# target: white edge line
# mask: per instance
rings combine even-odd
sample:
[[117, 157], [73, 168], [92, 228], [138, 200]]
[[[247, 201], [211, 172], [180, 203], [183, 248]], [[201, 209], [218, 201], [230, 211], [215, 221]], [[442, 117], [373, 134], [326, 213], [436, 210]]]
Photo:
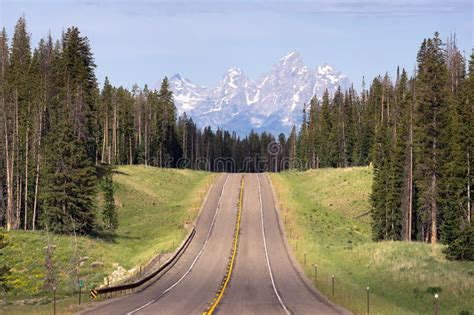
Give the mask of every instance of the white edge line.
[[271, 267], [269, 259], [266, 241], [264, 222], [263, 205], [261, 194], [261, 191], [259, 175], [257, 173], [257, 175], [259, 198], [260, 205], [261, 223], [263, 240], [266, 259], [268, 269], [274, 291], [278, 299], [280, 304], [287, 314], [291, 314], [291, 313], [286, 306], [283, 301], [277, 289], [275, 284]]
[[217, 208], [214, 215], [204, 243], [201, 249], [198, 254], [193, 261], [191, 265], [182, 277], [179, 279], [171, 286], [160, 294], [156, 300], [152, 300], [138, 308], [127, 313], [126, 315], [131, 315], [154, 303], [165, 294], [171, 290], [181, 282], [191, 271], [207, 245], [209, 239], [213, 230], [218, 212], [219, 212], [224, 191], [226, 185], [229, 177], [229, 175], [227, 175], [226, 179], [222, 188], [220, 196], [218, 201]]
[[135, 313], [148, 306], [155, 302], [155, 300], [151, 300], [151, 301], [132, 311], [127, 313], [127, 315], [130, 315]]

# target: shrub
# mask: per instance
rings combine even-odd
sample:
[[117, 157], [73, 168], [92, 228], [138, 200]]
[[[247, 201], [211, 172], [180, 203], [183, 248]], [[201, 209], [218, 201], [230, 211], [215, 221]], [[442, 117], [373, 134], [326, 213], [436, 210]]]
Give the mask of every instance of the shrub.
[[447, 258], [451, 260], [457, 260], [474, 261], [474, 224], [471, 224], [462, 231], [460, 235], [455, 241], [450, 244], [445, 253], [447, 254]]

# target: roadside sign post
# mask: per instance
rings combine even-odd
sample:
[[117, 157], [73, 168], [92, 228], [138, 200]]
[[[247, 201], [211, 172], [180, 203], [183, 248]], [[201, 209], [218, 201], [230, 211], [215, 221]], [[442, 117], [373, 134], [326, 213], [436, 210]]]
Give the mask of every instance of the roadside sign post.
[[438, 294], [436, 294], [434, 295], [435, 299], [435, 315], [438, 315], [439, 313], [439, 301], [438, 296], [439, 298]]
[[317, 278], [317, 264], [314, 264], [314, 281], [316, 284]]
[[367, 315], [371, 314], [370, 313], [370, 304], [369, 300], [370, 292], [370, 287], [365, 288], [367, 289]]
[[332, 293], [333, 297], [335, 293], [335, 277], [336, 276], [332, 275]]
[[79, 282], [79, 293], [78, 302], [79, 306], [81, 304], [81, 300], [82, 288], [84, 285], [84, 280], [80, 279]]
[[56, 286], [53, 286], [53, 314], [56, 315]]

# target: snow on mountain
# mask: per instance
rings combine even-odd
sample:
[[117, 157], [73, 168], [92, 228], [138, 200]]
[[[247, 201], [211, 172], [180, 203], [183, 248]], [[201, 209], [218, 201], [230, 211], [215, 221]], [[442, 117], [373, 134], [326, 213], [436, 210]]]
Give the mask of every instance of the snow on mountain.
[[251, 130], [271, 132], [276, 135], [282, 132], [288, 134], [294, 124], [301, 124], [303, 105], [308, 104], [313, 95], [321, 98], [326, 89], [333, 94], [339, 85], [343, 90], [349, 87], [350, 81], [345, 75], [328, 64], [320, 66], [313, 70], [308, 68], [303, 62], [297, 51], [292, 51], [277, 62], [270, 71], [264, 74], [255, 82], [248, 78], [239, 67], [231, 67], [215, 87], [210, 89], [193, 83], [177, 74], [170, 78], [170, 85], [179, 114], [186, 112], [201, 127], [209, 125], [215, 129], [219, 127], [232, 131], [236, 131], [238, 135], [245, 135]]
[[170, 87], [173, 92], [175, 104], [180, 112], [190, 112], [194, 109], [204, 101], [207, 93], [207, 89], [202, 86], [198, 86], [192, 83], [188, 80], [183, 78], [178, 74], [177, 74], [170, 78]]

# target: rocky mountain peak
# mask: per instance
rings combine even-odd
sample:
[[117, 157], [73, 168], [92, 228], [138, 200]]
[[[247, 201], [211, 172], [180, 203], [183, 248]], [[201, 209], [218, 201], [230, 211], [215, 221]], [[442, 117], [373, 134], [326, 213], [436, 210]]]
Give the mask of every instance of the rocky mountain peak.
[[240, 68], [235, 66], [229, 68], [215, 88], [209, 88], [197, 85], [177, 74], [170, 78], [170, 85], [174, 94], [174, 98], [179, 114], [185, 111], [202, 127], [209, 125], [215, 129], [219, 127], [245, 135], [253, 129], [257, 131], [267, 131], [275, 134], [284, 133], [289, 133], [293, 124], [300, 125], [302, 117], [303, 104], [307, 104], [314, 95], [321, 98], [326, 88], [333, 94], [339, 85], [344, 89], [348, 88], [350, 83], [347, 77], [341, 72], [326, 63], [313, 70], [306, 66], [297, 51], [291, 51], [276, 62], [269, 72], [262, 75], [256, 82], [248, 78]]

